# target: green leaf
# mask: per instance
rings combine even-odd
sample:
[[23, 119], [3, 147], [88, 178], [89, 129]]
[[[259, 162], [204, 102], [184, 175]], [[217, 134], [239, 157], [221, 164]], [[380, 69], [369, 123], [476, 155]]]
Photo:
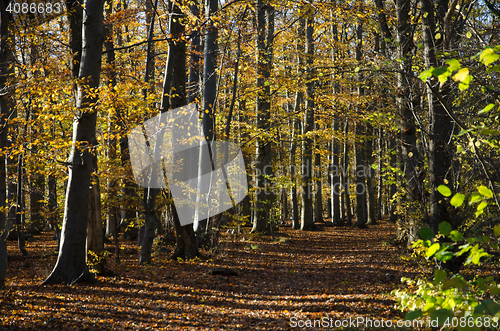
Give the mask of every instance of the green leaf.
[[500, 65], [496, 65], [487, 70], [488, 74], [489, 73], [493, 71], [500, 72]]
[[451, 191], [447, 186], [443, 185], [439, 185], [437, 189], [439, 193], [441, 193], [443, 196], [448, 197], [451, 195]]
[[432, 77], [432, 75], [434, 68], [432, 66], [427, 70], [423, 71], [419, 76], [419, 77], [424, 83], [428, 78]]
[[500, 310], [500, 304], [497, 303], [492, 300], [486, 300], [488, 301], [484, 301], [477, 306], [475, 307], [474, 312], [477, 313], [482, 314], [486, 314], [492, 316], [496, 315]]
[[472, 131], [473, 130], [475, 129], [471, 128], [469, 129], [463, 130], [463, 129], [458, 133], [457, 137], [459, 137], [467, 133]]
[[452, 71], [454, 71], [459, 70], [461, 65], [459, 61], [455, 59], [449, 59], [445, 61], [449, 66]]
[[439, 243], [435, 243], [430, 247], [429, 248], [426, 253], [426, 257], [428, 258], [435, 254], [440, 248], [440, 244]]
[[454, 197], [450, 200], [450, 204], [456, 207], [460, 207], [462, 205], [465, 198], [465, 195], [460, 193], [458, 193], [453, 196]]
[[451, 319], [454, 317], [454, 313], [450, 310], [444, 309], [440, 309], [433, 311], [430, 315], [431, 320], [438, 320], [438, 325], [441, 326], [444, 324], [447, 319]]
[[420, 309], [416, 309], [418, 310], [412, 311], [410, 312], [405, 315], [405, 320], [414, 320], [422, 316], [422, 311]]
[[487, 128], [483, 128], [479, 130], [479, 133], [485, 135], [499, 135], [500, 133], [500, 131], [492, 129]]
[[440, 251], [436, 253], [435, 256], [439, 261], [441, 261], [445, 262], [453, 258], [454, 257], [454, 253], [449, 251]]
[[482, 199], [482, 195], [478, 194], [480, 193], [473, 192], [470, 198], [469, 199], [469, 204], [475, 203], [481, 200]]
[[464, 240], [464, 237], [462, 233], [456, 230], [452, 230], [454, 231], [451, 231], [449, 236], [454, 242], [458, 242]]
[[491, 287], [490, 285], [490, 294], [493, 295], [499, 295], [500, 293], [500, 287], [496, 285], [492, 285]]
[[494, 226], [494, 232], [495, 236], [500, 237], [500, 224], [498, 224]]
[[428, 228], [421, 228], [419, 231], [419, 233], [420, 237], [424, 240], [429, 240], [433, 238], [434, 236], [434, 231], [432, 229]]
[[478, 187], [479, 194], [480, 193], [488, 198], [492, 198], [493, 197], [493, 193], [492, 192], [488, 187], [482, 185]]
[[486, 207], [488, 204], [487, 202], [483, 201], [478, 205], [477, 210], [478, 211], [483, 211]]
[[494, 104], [488, 104], [485, 108], [478, 112], [478, 114], [482, 114], [487, 112], [491, 110], [494, 106]]
[[493, 48], [487, 48], [481, 52], [480, 55], [480, 61], [486, 66], [496, 61], [500, 56], [500, 55], [497, 54]]
[[434, 272], [434, 284], [436, 285], [441, 283], [447, 276], [446, 271], [439, 269], [435, 269]]
[[455, 277], [453, 278], [452, 278], [445, 280], [442, 286], [442, 289], [443, 291], [450, 288], [456, 288], [460, 289], [468, 285], [467, 284], [462, 278]]
[[451, 224], [445, 221], [439, 224], [439, 233], [440, 233], [446, 236], [447, 235], [451, 232], [452, 229]]

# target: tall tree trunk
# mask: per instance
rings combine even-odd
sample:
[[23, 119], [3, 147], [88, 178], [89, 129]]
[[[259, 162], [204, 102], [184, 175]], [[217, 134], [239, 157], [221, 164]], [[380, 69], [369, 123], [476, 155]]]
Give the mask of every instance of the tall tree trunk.
[[321, 168], [321, 156], [318, 152], [315, 155], [315, 178], [316, 176], [315, 185], [315, 209], [314, 216], [315, 222], [323, 222], [323, 209], [322, 188], [322, 184], [321, 179], [322, 175]]
[[[292, 229], [300, 229], [300, 222], [298, 196], [297, 189], [298, 181], [296, 168], [296, 154], [298, 141], [295, 139], [300, 129], [300, 122], [294, 117], [292, 131], [293, 137], [291, 144], [290, 160], [291, 174], [290, 174], [293, 181], [291, 196], [292, 210]], [[306, 23], [304, 17], [299, 17], [299, 26], [297, 32], [298, 36], [296, 48], [297, 48], [297, 73], [298, 77], [303, 77], [304, 55], [305, 25]], [[293, 114], [298, 114], [302, 108], [303, 102], [303, 90], [299, 87], [296, 92], [293, 110]]]
[[[430, 206], [430, 217], [429, 224], [432, 229], [437, 232], [439, 223], [445, 221], [450, 221], [448, 205], [437, 190], [438, 186], [444, 184], [447, 178], [449, 187], [454, 187], [453, 178], [447, 174], [452, 165], [453, 155], [453, 146], [448, 143], [453, 132], [453, 124], [444, 107], [433, 94], [430, 87], [427, 87], [427, 95], [430, 118], [429, 141], [429, 172]], [[443, 47], [443, 38], [436, 39], [434, 34], [438, 26], [435, 20], [440, 20], [441, 24], [445, 16], [451, 15], [452, 12], [448, 12], [448, 1], [440, 1], [435, 13], [433, 2], [429, 0], [422, 0], [422, 13], [428, 12], [422, 21], [423, 33], [424, 55], [426, 68], [441, 66], [436, 57], [437, 48]], [[445, 101], [450, 95], [449, 84], [440, 84], [436, 76], [430, 79], [430, 85], [437, 90]], [[440, 27], [444, 32], [444, 38], [449, 40], [449, 31], [440, 24]], [[439, 49], [439, 51], [444, 51], [447, 49]], [[447, 48], [445, 43], [443, 48]]]
[[403, 228], [407, 230], [406, 236], [409, 243], [415, 239], [416, 227], [419, 217], [421, 220], [423, 207], [422, 202], [423, 187], [421, 179], [421, 172], [424, 168], [421, 163], [421, 158], [417, 146], [415, 120], [412, 111], [411, 99], [407, 97], [411, 95], [410, 82], [407, 80], [411, 70], [412, 61], [413, 37], [410, 15], [411, 7], [411, 0], [396, 0], [397, 29], [397, 57], [403, 60], [400, 63], [400, 69], [397, 74], [397, 80], [396, 103], [400, 120], [401, 142], [401, 155], [403, 163], [403, 173], [406, 179], [405, 186], [407, 193], [408, 209], [404, 214], [408, 216], [401, 219], [404, 223]]
[[70, 34], [69, 35], [69, 43], [72, 60], [70, 65], [73, 78], [77, 78], [79, 75], [81, 56], [82, 58], [82, 31], [83, 9], [81, 1], [77, 0], [66, 0], [67, 17], [68, 21]]
[[373, 140], [372, 136], [374, 132], [374, 130], [371, 124], [367, 124], [367, 132], [369, 136], [366, 141], [366, 180], [367, 202], [367, 225], [375, 225], [377, 222], [376, 216], [375, 195], [374, 180], [372, 164], [374, 163], [373, 152]]
[[[366, 227], [367, 217], [366, 185], [366, 175], [365, 152], [365, 143], [362, 142], [365, 138], [365, 125], [358, 120], [356, 124], [355, 154], [356, 168], [356, 184], [355, 188], [356, 198], [356, 226], [360, 228]], [[363, 33], [363, 22], [359, 19], [356, 30], [357, 42], [355, 52], [355, 58], [358, 64], [361, 65]], [[358, 98], [361, 98], [364, 94], [364, 89], [362, 86], [362, 75], [358, 72], [356, 76], [356, 79], [358, 86], [357, 90]], [[361, 108], [357, 105], [357, 111], [360, 116], [361, 114]]]
[[[271, 100], [271, 94], [269, 80], [271, 75], [273, 56], [274, 20], [274, 7], [266, 0], [257, 0], [257, 86], [258, 92], [256, 104], [256, 114], [257, 130], [266, 131], [270, 128]], [[271, 140], [262, 135], [258, 135], [256, 145], [256, 158], [258, 169], [256, 181], [257, 191], [255, 202], [255, 208], [252, 232], [264, 232], [269, 231], [272, 206], [275, 198], [271, 185], [272, 181], [268, 178], [273, 177], [272, 166], [272, 145]]]
[[[203, 95], [203, 105], [202, 126], [204, 135], [208, 145], [209, 158], [203, 153], [207, 153], [207, 149], [201, 148], [199, 158], [201, 160], [212, 159], [211, 149], [212, 143], [215, 139], [214, 130], [214, 113], [217, 94], [217, 74], [216, 70], [217, 66], [218, 48], [218, 29], [210, 18], [218, 11], [218, 0], [205, 0], [205, 17], [210, 23], [207, 28], [207, 33], [205, 39], [203, 70], [203, 80], [204, 84]], [[200, 234], [207, 231], [207, 219], [200, 219], [196, 213], [193, 226], [194, 230]], [[200, 174], [212, 172], [212, 165], [208, 163], [200, 163], [198, 173]], [[202, 190], [200, 185], [200, 192]], [[207, 192], [203, 192], [205, 195]]]
[[383, 198], [383, 192], [384, 184], [382, 170], [382, 165], [383, 165], [382, 161], [384, 153], [383, 145], [384, 139], [384, 132], [381, 126], [378, 131], [378, 165], [377, 169], [378, 175], [378, 181], [377, 204], [377, 219], [378, 221], [382, 220], [382, 216], [385, 215], [385, 204]]
[[313, 139], [307, 134], [314, 129], [315, 88], [313, 79], [314, 75], [313, 63], [314, 61], [314, 38], [313, 40], [315, 13], [312, 6], [305, 4], [304, 13], [306, 16], [306, 34], [305, 38], [306, 44], [305, 50], [306, 54], [306, 83], [305, 106], [305, 110], [303, 132], [304, 136], [302, 146], [303, 154], [302, 175], [301, 210], [301, 230], [316, 230], [313, 217], [312, 190], [312, 155]]
[[[190, 56], [189, 74], [188, 89], [188, 103], [192, 103], [196, 101], [199, 96], [199, 90], [200, 68], [201, 59], [200, 52], [200, 40], [201, 40], [199, 31], [192, 31], [191, 37]], [[198, 18], [200, 14], [199, 5], [199, 0], [193, 1], [190, 6], [190, 11], [193, 16]]]
[[[0, 25], [0, 90], [8, 93], [0, 93], [0, 125], [2, 129], [0, 132], [0, 149], [7, 147], [7, 120], [12, 110], [12, 105], [8, 77], [10, 72], [9, 68], [12, 49], [12, 42], [9, 29], [11, 15], [6, 9], [11, 0], [5, 0], [0, 3], [1, 8]], [[2, 152], [0, 155], [0, 290], [5, 287], [7, 264], [7, 238], [8, 234], [6, 212], [6, 178], [5, 157]]]
[[[332, 164], [331, 175], [332, 179], [331, 184], [331, 194], [332, 216], [332, 223], [335, 225], [342, 225], [341, 213], [340, 206], [340, 197], [342, 184], [341, 183], [339, 155], [340, 153], [340, 145], [337, 139], [335, 137], [332, 142]], [[334, 118], [333, 123], [333, 132], [339, 132], [339, 120]]]
[[344, 129], [344, 135], [345, 139], [344, 144], [343, 169], [342, 173], [343, 181], [344, 193], [343, 197], [345, 209], [345, 225], [352, 225], [352, 220], [351, 205], [349, 183], [349, 149], [348, 132], [349, 128], [348, 121], [346, 118]]
[[300, 229], [299, 212], [297, 187], [298, 181], [297, 183], [296, 163], [295, 159], [296, 155], [297, 143], [296, 138], [298, 130], [297, 127], [298, 125], [297, 120], [294, 119], [292, 122], [292, 135], [290, 151], [290, 175], [292, 182], [291, 193], [292, 225], [292, 229]]
[[86, 238], [89, 215], [89, 204], [92, 167], [92, 158], [93, 148], [96, 143], [96, 126], [97, 114], [93, 106], [97, 101], [97, 97], [87, 89], [90, 88], [98, 88], [100, 79], [103, 38], [103, 8], [104, 0], [86, 0], [83, 22], [83, 49], [79, 77], [87, 86], [79, 85], [77, 99], [77, 113], [74, 120], [73, 133], [73, 145], [68, 162], [69, 173], [61, 240], [61, 245], [56, 264], [52, 272], [43, 284], [65, 283], [70, 284], [80, 281], [93, 280], [86, 263]]

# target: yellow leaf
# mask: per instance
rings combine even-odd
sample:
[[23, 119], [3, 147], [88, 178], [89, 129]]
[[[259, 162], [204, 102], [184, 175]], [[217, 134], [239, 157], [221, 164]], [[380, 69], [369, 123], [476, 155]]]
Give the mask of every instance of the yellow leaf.
[[461, 68], [453, 77], [452, 76], [453, 80], [457, 81], [464, 82], [469, 74], [469, 69], [467, 68]]

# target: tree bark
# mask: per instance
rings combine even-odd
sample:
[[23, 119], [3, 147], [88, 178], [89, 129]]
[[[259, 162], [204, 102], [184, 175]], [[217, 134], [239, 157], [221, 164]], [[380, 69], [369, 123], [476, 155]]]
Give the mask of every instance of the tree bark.
[[[331, 175], [332, 179], [331, 184], [331, 194], [332, 216], [332, 223], [339, 226], [343, 223], [341, 218], [340, 201], [341, 189], [340, 162], [339, 163], [340, 146], [339, 142], [334, 138], [332, 142], [332, 164]], [[333, 132], [339, 132], [339, 120], [334, 118], [333, 123]]]
[[376, 214], [374, 179], [373, 172], [372, 164], [374, 163], [373, 152], [373, 142], [372, 133], [374, 132], [373, 128], [371, 124], [367, 124], [367, 131], [368, 135], [366, 142], [366, 176], [367, 210], [367, 225], [374, 225], [377, 223]]
[[[274, 7], [266, 0], [257, 0], [257, 86], [256, 115], [257, 129], [261, 131], [267, 131], [270, 127], [271, 105], [271, 94], [269, 81], [271, 74], [273, 59], [274, 15]], [[270, 140], [262, 135], [258, 135], [256, 145], [256, 160], [258, 168], [256, 179], [257, 192], [254, 204], [255, 208], [252, 232], [266, 232], [270, 230], [270, 225], [271, 211], [275, 198], [271, 184], [273, 175], [272, 168], [272, 144]]]
[[[188, 93], [188, 104], [195, 102], [199, 96], [199, 90], [200, 68], [201, 59], [200, 52], [200, 40], [201, 40], [199, 31], [193, 31], [191, 35], [190, 60], [189, 70]], [[190, 8], [191, 14], [195, 17], [199, 17], [200, 13], [198, 0], [191, 3]]]
[[[205, 39], [203, 69], [203, 80], [204, 84], [203, 95], [203, 105], [202, 126], [204, 135], [207, 142], [209, 157], [206, 156], [207, 149], [200, 149], [199, 159], [212, 159], [211, 149], [212, 143], [215, 139], [214, 130], [214, 113], [217, 94], [217, 75], [216, 71], [217, 67], [218, 49], [218, 29], [213, 22], [211, 17], [218, 11], [218, 0], [205, 0], [205, 17], [210, 22], [207, 27], [207, 31]], [[208, 232], [207, 223], [208, 219], [198, 219], [198, 215], [195, 215], [193, 227], [195, 231], [199, 234]], [[199, 165], [199, 174], [212, 172], [212, 165], [208, 163], [203, 163]]]
[[306, 4], [303, 10], [306, 17], [306, 34], [305, 38], [306, 68], [306, 80], [305, 109], [303, 129], [303, 139], [302, 148], [303, 152], [302, 177], [301, 208], [301, 230], [316, 230], [313, 217], [312, 191], [312, 155], [313, 139], [307, 134], [314, 129], [315, 95], [315, 88], [313, 79], [314, 75], [314, 70], [313, 66], [314, 58], [314, 39], [313, 39], [315, 15], [312, 6]]
[[74, 119], [73, 134], [73, 145], [68, 163], [69, 173], [61, 240], [61, 245], [56, 264], [52, 272], [42, 284], [53, 284], [57, 283], [72, 284], [76, 282], [94, 280], [88, 269], [86, 262], [86, 238], [89, 215], [89, 204], [92, 167], [92, 159], [93, 147], [96, 143], [96, 126], [97, 114], [94, 108], [98, 98], [90, 92], [89, 88], [95, 89], [99, 87], [103, 39], [103, 6], [104, 0], [86, 0], [83, 22], [83, 49], [79, 77], [83, 83], [78, 86], [77, 103], [78, 111]]
[[[454, 187], [453, 178], [447, 174], [452, 165], [453, 156], [454, 150], [452, 145], [448, 143], [453, 132], [453, 123], [443, 106], [432, 93], [430, 88], [427, 86], [427, 97], [430, 116], [429, 141], [429, 167], [430, 213], [429, 226], [437, 233], [439, 223], [450, 220], [448, 208], [448, 204], [437, 190], [438, 185], [445, 184], [445, 179], [448, 179], [448, 187]], [[424, 52], [424, 56], [426, 68], [441, 66], [436, 57], [436, 52], [443, 44], [443, 38], [436, 39], [434, 35], [438, 25], [436, 21], [442, 22], [448, 10], [448, 1], [440, 1], [435, 13], [433, 3], [429, 0], [422, 0], [422, 13], [429, 13], [422, 19]], [[445, 101], [450, 95], [449, 84], [440, 84], [436, 77], [432, 77], [429, 82], [433, 88], [437, 89]], [[450, 37], [444, 35], [445, 39]], [[442, 23], [439, 27], [443, 28]], [[446, 49], [439, 49], [443, 51]]]
[[[355, 146], [356, 180], [355, 192], [356, 194], [356, 226], [360, 228], [366, 227], [367, 217], [366, 184], [366, 174], [367, 168], [365, 162], [365, 143], [363, 143], [363, 139], [365, 139], [365, 125], [357, 121], [355, 130], [356, 132]], [[361, 65], [363, 33], [363, 21], [359, 19], [357, 24], [356, 33], [357, 41], [355, 51], [355, 58], [358, 65]], [[357, 90], [358, 98], [361, 98], [364, 94], [364, 89], [362, 86], [362, 75], [358, 72], [356, 75], [356, 79], [358, 86]], [[357, 105], [357, 111], [360, 116], [361, 114], [361, 108]]]
[[[12, 107], [8, 77], [11, 72], [9, 68], [12, 49], [9, 25], [10, 26], [11, 15], [6, 9], [11, 0], [1, 1], [0, 32], [0, 90], [8, 92], [0, 94], [0, 149], [6, 148], [7, 142], [7, 119], [12, 111]], [[2, 152], [0, 155], [0, 290], [5, 287], [7, 264], [7, 240], [8, 234], [6, 212], [5, 213], [6, 203], [6, 178], [5, 157]]]
[[345, 139], [344, 143], [343, 170], [342, 174], [343, 180], [344, 193], [343, 197], [345, 209], [345, 225], [352, 225], [352, 221], [351, 204], [349, 189], [349, 150], [348, 131], [349, 129], [348, 120], [345, 121], [344, 133]]

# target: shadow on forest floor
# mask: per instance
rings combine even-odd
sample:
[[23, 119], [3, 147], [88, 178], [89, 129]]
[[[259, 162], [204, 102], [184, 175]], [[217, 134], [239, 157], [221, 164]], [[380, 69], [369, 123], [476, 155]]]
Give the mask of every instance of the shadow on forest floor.
[[[55, 263], [55, 244], [50, 233], [44, 233], [26, 246], [31, 257], [21, 258], [15, 242], [9, 242], [8, 288], [0, 297], [0, 330], [36, 329], [67, 330], [177, 329], [238, 330], [336, 330], [342, 322], [345, 330], [360, 330], [372, 319], [373, 326], [385, 319], [385, 327], [378, 328], [396, 330], [396, 321], [402, 320], [402, 314], [393, 309], [394, 303], [387, 294], [399, 285], [401, 277], [410, 277], [418, 273], [419, 269], [401, 260], [397, 248], [387, 244], [395, 235], [394, 225], [383, 222], [367, 229], [344, 227], [329, 227], [317, 232], [301, 232], [284, 226], [272, 241], [270, 236], [263, 237], [241, 234], [236, 240], [231, 236], [223, 234], [221, 254], [213, 260], [195, 261], [169, 261], [167, 253], [158, 253], [152, 265], [137, 267], [138, 249], [132, 241], [122, 242], [122, 264], [116, 265], [113, 257], [109, 256], [109, 266], [118, 276], [110, 278], [99, 277], [100, 284], [68, 286], [39, 286]], [[208, 269], [215, 266], [228, 267], [238, 272], [237, 278], [209, 274]], [[316, 322], [316, 327], [299, 328], [306, 325], [308, 319], [310, 323]], [[388, 320], [394, 324], [392, 328], [387, 327]]]

